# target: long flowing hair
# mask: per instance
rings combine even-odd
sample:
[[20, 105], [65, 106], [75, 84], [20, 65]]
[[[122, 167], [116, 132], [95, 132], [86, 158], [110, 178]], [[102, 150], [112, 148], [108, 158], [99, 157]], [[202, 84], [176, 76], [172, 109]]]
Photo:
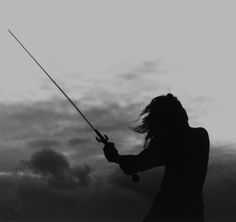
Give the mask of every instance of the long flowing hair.
[[165, 127], [170, 128], [180, 127], [188, 125], [188, 117], [186, 112], [179, 101], [176, 97], [169, 93], [168, 95], [163, 95], [153, 98], [152, 100], [145, 108], [140, 114], [139, 119], [143, 118], [141, 124], [135, 127], [134, 130], [135, 132], [145, 134], [144, 148], [146, 148], [151, 141], [155, 138], [163, 134], [163, 128], [158, 129], [158, 122], [161, 122], [162, 126], [165, 125]]

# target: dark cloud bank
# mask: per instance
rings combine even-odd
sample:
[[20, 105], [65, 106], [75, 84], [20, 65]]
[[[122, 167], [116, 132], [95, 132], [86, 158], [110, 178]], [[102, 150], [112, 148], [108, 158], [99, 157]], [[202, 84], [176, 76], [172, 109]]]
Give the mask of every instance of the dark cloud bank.
[[[82, 165], [72, 166], [64, 155], [51, 149], [44, 149], [34, 153], [29, 160], [22, 161], [21, 173], [17, 173], [14, 175], [2, 175], [0, 178], [0, 190], [1, 194], [0, 205], [0, 220], [5, 221], [84, 221], [130, 221], [137, 219], [141, 216], [141, 209], [145, 209], [147, 204], [145, 198], [141, 196], [129, 186], [129, 181], [127, 188], [125, 183], [128, 178], [124, 178], [120, 171], [114, 171], [109, 177], [98, 177], [93, 169], [88, 165], [84, 164]], [[26, 174], [22, 175], [22, 168]], [[139, 209], [139, 213], [136, 213], [137, 209]]]
[[[41, 221], [47, 222], [52, 221], [64, 222], [69, 221], [141, 221], [150, 206], [151, 202], [158, 190], [163, 172], [163, 168], [159, 168], [140, 174], [141, 180], [139, 184], [134, 183], [117, 168], [110, 164], [106, 165], [111, 169], [109, 174], [104, 175], [95, 173], [97, 170], [88, 165], [84, 164], [75, 166], [70, 164], [67, 158], [62, 154], [51, 149], [44, 149], [35, 152], [30, 159], [23, 161], [24, 166], [22, 168], [26, 172], [34, 174], [28, 174], [2, 175], [0, 178], [0, 221]], [[222, 221], [231, 222], [235, 221], [236, 215], [235, 211], [236, 201], [236, 154], [235, 147], [231, 145], [227, 146], [220, 145], [212, 148], [207, 179], [204, 190], [205, 200], [205, 209], [206, 221], [211, 222], [218, 222]]]
[[[62, 100], [58, 100], [54, 101], [50, 100], [45, 102], [36, 102], [32, 104], [28, 104], [10, 105], [0, 104], [0, 164], [0, 171], [9, 169], [16, 166], [19, 159], [29, 158], [34, 152], [43, 148], [50, 148], [65, 153], [71, 153], [69, 160], [73, 162], [85, 160], [90, 157], [101, 154], [100, 149], [98, 149], [94, 134], [85, 122], [66, 101]], [[115, 141], [119, 141], [119, 145], [128, 137], [130, 136], [131, 132], [128, 127], [132, 124], [137, 117], [140, 110], [140, 104], [131, 104], [124, 106], [114, 102], [104, 104], [97, 106], [84, 107], [84, 112], [88, 118], [94, 125], [97, 129], [102, 129], [102, 132], [108, 134], [111, 139]]]
[[[83, 221], [87, 222], [98, 221], [123, 221], [140, 221], [147, 212], [153, 199], [158, 191], [163, 172], [162, 168], [151, 170], [141, 174], [141, 181], [137, 184], [133, 183], [130, 178], [124, 175], [118, 167], [108, 163], [103, 159], [97, 162], [91, 161], [95, 155], [102, 154], [100, 150], [91, 142], [93, 135], [83, 121], [71, 112], [71, 109], [67, 109], [64, 102], [58, 101], [54, 104], [49, 103], [37, 103], [33, 105], [12, 107], [2, 106], [0, 110], [1, 129], [0, 166], [1, 171], [6, 171], [12, 165], [16, 166], [22, 159], [20, 170], [29, 174], [0, 174], [0, 221], [39, 222], [66, 222]], [[236, 204], [236, 144], [220, 144], [212, 147], [208, 174], [204, 189], [206, 222], [234, 222], [236, 218], [235, 208]], [[124, 148], [124, 139], [130, 136], [128, 126], [136, 119], [142, 108], [136, 103], [123, 106], [116, 103], [110, 103], [103, 106], [90, 107], [85, 109], [87, 115], [99, 129], [103, 129], [103, 133], [108, 133], [111, 139], [115, 141], [118, 147]], [[68, 151], [73, 152], [71, 156], [62, 155]]]

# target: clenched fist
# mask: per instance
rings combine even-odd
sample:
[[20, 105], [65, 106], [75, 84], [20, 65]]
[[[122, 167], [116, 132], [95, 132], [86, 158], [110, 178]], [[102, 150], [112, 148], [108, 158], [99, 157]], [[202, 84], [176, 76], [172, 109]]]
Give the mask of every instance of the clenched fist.
[[116, 148], [115, 147], [114, 143], [109, 142], [107, 143], [106, 143], [103, 149], [106, 159], [110, 162], [118, 162], [119, 158], [120, 157], [118, 152]]

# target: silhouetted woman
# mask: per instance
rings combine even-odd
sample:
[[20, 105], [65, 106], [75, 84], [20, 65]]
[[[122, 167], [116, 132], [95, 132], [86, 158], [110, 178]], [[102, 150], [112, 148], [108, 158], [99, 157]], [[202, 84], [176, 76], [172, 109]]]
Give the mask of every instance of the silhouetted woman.
[[127, 174], [134, 174], [140, 171], [144, 171], [153, 167], [164, 166], [165, 170], [159, 193], [156, 197], [149, 212], [142, 222], [149, 222], [153, 221], [162, 222], [203, 222], [203, 197], [202, 190], [206, 175], [208, 162], [209, 148], [209, 139], [207, 131], [203, 128], [193, 128], [189, 126], [187, 113], [178, 100], [171, 94], [155, 97], [148, 106], [141, 112], [142, 124], [135, 128], [136, 132], [145, 134], [144, 150], [139, 155], [119, 155], [113, 143], [108, 143], [104, 148], [104, 152], [108, 161], [118, 163], [123, 171]]

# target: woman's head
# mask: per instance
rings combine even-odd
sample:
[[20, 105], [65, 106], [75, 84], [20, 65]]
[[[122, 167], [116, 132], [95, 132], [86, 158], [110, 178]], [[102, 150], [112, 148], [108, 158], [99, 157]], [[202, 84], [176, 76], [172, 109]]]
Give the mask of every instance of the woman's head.
[[137, 126], [134, 130], [139, 133], [146, 133], [146, 141], [152, 138], [161, 134], [170, 132], [174, 130], [188, 126], [188, 117], [186, 112], [176, 97], [171, 94], [167, 94], [153, 98], [151, 102], [147, 105], [143, 111], [141, 112], [140, 117], [142, 117], [142, 121], [141, 125]]

